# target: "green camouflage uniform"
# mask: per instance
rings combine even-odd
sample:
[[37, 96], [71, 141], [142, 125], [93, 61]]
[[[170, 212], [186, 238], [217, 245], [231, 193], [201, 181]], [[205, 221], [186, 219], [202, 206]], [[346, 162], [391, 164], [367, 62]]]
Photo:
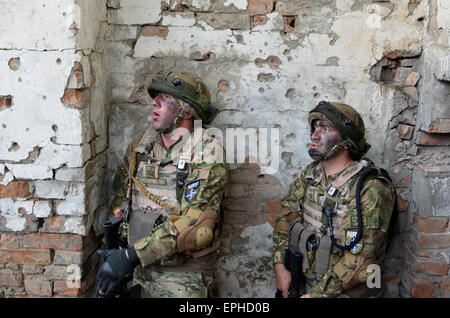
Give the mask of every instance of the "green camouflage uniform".
[[[161, 135], [153, 131], [151, 127], [132, 144], [128, 146], [124, 159], [120, 164], [114, 180], [113, 188], [116, 195], [111, 208], [111, 217], [114, 217], [113, 209], [124, 206], [127, 201], [128, 174], [133, 148], [136, 152], [136, 178], [146, 186], [151, 188], [150, 192], [167, 203], [181, 209], [181, 213], [178, 217], [188, 226], [194, 224], [198, 220], [185, 214], [190, 209], [216, 211], [219, 216], [221, 202], [228, 183], [228, 166], [225, 162], [224, 152], [218, 154], [223, 156], [216, 161], [206, 160], [191, 160], [191, 169], [177, 198], [176, 190], [176, 168], [172, 163], [177, 161], [180, 150], [185, 144], [187, 139], [182, 138], [166, 150], [162, 142]], [[143, 287], [141, 297], [205, 297], [212, 292], [214, 281], [212, 271], [192, 271], [192, 268], [183, 270], [185, 261], [192, 258], [190, 253], [179, 253], [177, 243], [179, 232], [170, 218], [149, 230], [149, 235], [137, 241], [134, 245], [142, 266], [136, 268], [134, 276], [135, 281]], [[168, 211], [147, 198], [135, 188], [133, 183], [132, 200], [132, 211], [141, 208], [160, 213], [166, 216], [174, 216], [173, 212]], [[204, 138], [198, 149], [204, 153], [213, 150], [218, 149], [216, 141], [203, 135]], [[155, 176], [159, 179], [164, 179], [164, 185], [151, 184], [149, 178], [155, 180]], [[127, 223], [122, 223], [122, 237], [127, 238]], [[154, 165], [149, 168], [145, 164], [151, 160], [156, 162], [157, 174]], [[171, 265], [175, 266], [179, 269], [172, 272]], [[177, 154], [172, 158], [172, 152]]]
[[[337, 242], [341, 245], [347, 244], [357, 231], [357, 225], [355, 195], [355, 185], [358, 175], [358, 166], [362, 164], [355, 161], [340, 172], [327, 178], [320, 160], [309, 164], [306, 168], [290, 187], [289, 193], [282, 201], [282, 210], [276, 221], [273, 237], [274, 248], [273, 263], [284, 263], [285, 251], [288, 245], [290, 227], [298, 217], [307, 228], [314, 228], [314, 233], [326, 233], [328, 223], [327, 219], [321, 219], [305, 208], [305, 204], [320, 212], [324, 196], [320, 189], [330, 186], [332, 182], [336, 182], [347, 174], [350, 178], [340, 186], [341, 199], [350, 200], [336, 205], [337, 216], [333, 217], [334, 231]], [[363, 237], [357, 246], [350, 251], [343, 251], [332, 245], [329, 257], [328, 269], [324, 275], [319, 275], [314, 271], [315, 255], [314, 250], [306, 256], [310, 266], [304, 274], [306, 279], [306, 292], [313, 297], [345, 297], [346, 293], [354, 287], [344, 290], [342, 276], [336, 272], [337, 267], [351, 276], [357, 268], [352, 262], [356, 256], [363, 261], [379, 264], [382, 260], [386, 249], [388, 229], [395, 202], [395, 191], [390, 181], [385, 178], [377, 177], [365, 182], [361, 189], [361, 206], [363, 218]], [[357, 287], [363, 287], [368, 275], [364, 270], [364, 273], [359, 273]], [[313, 226], [309, 223], [318, 223]]]

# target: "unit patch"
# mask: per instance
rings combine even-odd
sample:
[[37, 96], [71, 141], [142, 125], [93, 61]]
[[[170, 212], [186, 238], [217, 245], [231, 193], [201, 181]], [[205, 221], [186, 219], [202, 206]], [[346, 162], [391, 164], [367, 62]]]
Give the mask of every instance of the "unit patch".
[[[348, 245], [355, 240], [357, 233], [357, 231], [349, 230], [346, 231], [345, 241], [345, 245]], [[350, 251], [350, 253], [355, 255], [359, 253], [362, 250], [363, 246], [363, 239], [361, 239], [358, 243], [354, 245], [354, 246]]]
[[196, 196], [198, 192], [196, 189], [200, 186], [200, 180], [199, 180], [192, 183], [187, 186], [187, 192], [185, 196], [186, 201], [191, 202]]

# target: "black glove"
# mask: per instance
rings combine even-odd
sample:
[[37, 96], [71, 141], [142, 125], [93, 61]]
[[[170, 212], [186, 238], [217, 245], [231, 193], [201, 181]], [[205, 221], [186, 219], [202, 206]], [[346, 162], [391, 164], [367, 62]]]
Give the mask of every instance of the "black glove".
[[[133, 273], [134, 269], [140, 262], [138, 257], [134, 248], [124, 249], [100, 250], [96, 253], [107, 258], [97, 274], [97, 278], [99, 286], [99, 293], [103, 296], [112, 296], [123, 279], [127, 276]], [[125, 253], [128, 252], [128, 258]]]

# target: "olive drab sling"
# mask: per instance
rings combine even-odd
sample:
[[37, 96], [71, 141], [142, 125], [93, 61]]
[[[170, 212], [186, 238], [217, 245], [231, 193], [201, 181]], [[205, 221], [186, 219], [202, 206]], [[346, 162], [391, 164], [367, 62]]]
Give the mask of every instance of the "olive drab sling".
[[[316, 254], [315, 259], [315, 264], [313, 270], [320, 278], [329, 270], [329, 259], [332, 246], [336, 246], [339, 250], [350, 250], [360, 241], [363, 236], [362, 226], [368, 222], [364, 219], [361, 212], [360, 194], [363, 183], [368, 179], [377, 178], [383, 179], [388, 182], [392, 181], [384, 169], [377, 168], [372, 165], [366, 167], [367, 163], [362, 161], [357, 163], [355, 167], [341, 175], [327, 187], [320, 185], [308, 185], [304, 202], [301, 208], [303, 211], [303, 223], [300, 217], [292, 224], [289, 234], [289, 245], [297, 246], [304, 256], [303, 259], [303, 272], [310, 270], [309, 253], [314, 249]], [[343, 239], [342, 231], [342, 220], [348, 209], [348, 204], [356, 198], [357, 202], [357, 215], [355, 221], [352, 217], [351, 223], [358, 226], [358, 231], [354, 240], [347, 244], [343, 245], [338, 244], [336, 238], [340, 240]], [[313, 177], [307, 174], [304, 178]], [[310, 245], [315, 243], [315, 247]]]

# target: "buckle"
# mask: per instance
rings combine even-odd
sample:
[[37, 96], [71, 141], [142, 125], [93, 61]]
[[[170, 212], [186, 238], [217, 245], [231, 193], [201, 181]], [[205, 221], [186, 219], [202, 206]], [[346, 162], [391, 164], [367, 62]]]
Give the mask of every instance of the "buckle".
[[329, 191], [327, 191], [330, 196], [334, 196], [336, 194], [337, 190], [334, 186], [330, 186], [328, 190]]
[[186, 162], [187, 164], [186, 160], [182, 159], [181, 158], [178, 162], [177, 167], [178, 170], [185, 170], [186, 168]]

